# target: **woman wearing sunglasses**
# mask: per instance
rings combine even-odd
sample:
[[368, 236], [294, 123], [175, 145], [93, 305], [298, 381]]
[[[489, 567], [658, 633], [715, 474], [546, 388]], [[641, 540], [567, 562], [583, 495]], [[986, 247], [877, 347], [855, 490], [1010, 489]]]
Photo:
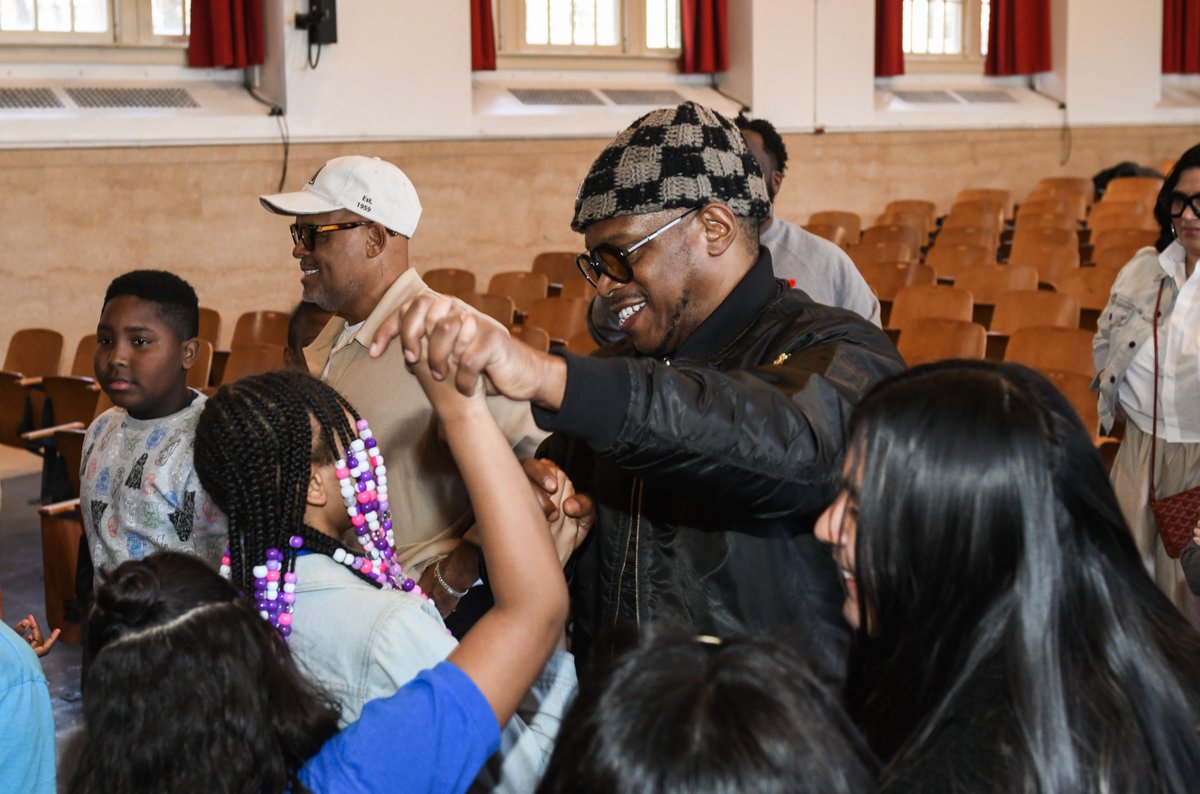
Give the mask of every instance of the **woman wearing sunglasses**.
[[[1164, 591], [1196, 627], [1200, 627], [1200, 599], [1189, 592], [1180, 561], [1169, 556], [1160, 538], [1148, 498], [1152, 478], [1156, 497], [1161, 499], [1200, 485], [1200, 283], [1195, 266], [1200, 257], [1200, 148], [1197, 144], [1181, 155], [1165, 180], [1153, 211], [1161, 229], [1156, 246], [1142, 249], [1121, 269], [1098, 325], [1094, 354], [1102, 431], [1110, 433], [1115, 422], [1125, 419], [1125, 434], [1111, 473], [1111, 480], [1146, 567]], [[1185, 565], [1200, 552], [1200, 547], [1190, 542], [1181, 555]]]

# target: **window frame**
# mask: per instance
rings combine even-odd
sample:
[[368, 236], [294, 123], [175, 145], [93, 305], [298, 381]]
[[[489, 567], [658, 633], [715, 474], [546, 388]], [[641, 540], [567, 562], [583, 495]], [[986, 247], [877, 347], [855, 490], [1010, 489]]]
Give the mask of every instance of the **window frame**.
[[527, 69], [566, 70], [577, 69], [630, 70], [676, 72], [681, 49], [651, 49], [645, 46], [646, 0], [620, 0], [619, 43], [615, 45], [529, 45], [524, 42], [525, 0], [492, 0], [495, 17], [497, 69]]
[[948, 54], [904, 53], [905, 74], [983, 74], [986, 59], [982, 39], [982, 14], [983, 0], [963, 0], [963, 47], [961, 52]]
[[96, 33], [19, 31], [0, 31], [0, 59], [9, 62], [55, 62], [165, 64], [184, 65], [189, 35], [173, 36], [154, 35], [152, 0], [108, 0], [110, 31]]

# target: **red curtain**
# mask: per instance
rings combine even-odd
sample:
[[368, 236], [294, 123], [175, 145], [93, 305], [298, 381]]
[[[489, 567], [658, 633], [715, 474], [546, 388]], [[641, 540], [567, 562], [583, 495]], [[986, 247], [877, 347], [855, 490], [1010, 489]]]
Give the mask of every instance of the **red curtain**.
[[471, 54], [473, 71], [491, 71], [496, 70], [496, 62], [495, 41], [491, 0], [471, 0]]
[[728, 67], [728, 47], [727, 0], [681, 0], [680, 15], [682, 51], [678, 67], [681, 73], [713, 73], [726, 71]]
[[188, 66], [193, 67], [224, 67], [239, 68], [264, 63], [263, 0], [193, 0], [191, 7], [191, 28], [188, 50]]
[[1050, 0], [992, 0], [991, 7], [988, 53], [985, 65], [985, 74], [991, 76], [1020, 75], [1051, 70]]
[[1200, 73], [1200, 5], [1193, 0], [1163, 0], [1162, 74], [1191, 74]]
[[903, 0], [876, 0], [875, 37], [875, 77], [887, 77], [904, 74], [903, 31]]

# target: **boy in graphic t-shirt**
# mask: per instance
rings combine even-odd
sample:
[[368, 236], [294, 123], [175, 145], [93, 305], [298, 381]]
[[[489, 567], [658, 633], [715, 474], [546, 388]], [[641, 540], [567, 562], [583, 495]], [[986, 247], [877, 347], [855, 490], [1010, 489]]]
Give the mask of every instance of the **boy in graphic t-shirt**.
[[138, 270], [117, 277], [108, 287], [98, 325], [94, 369], [97, 380], [114, 405], [91, 424], [86, 435], [81, 466], [81, 507], [87, 539], [97, 577], [122, 562], [165, 549], [194, 553], [216, 568], [227, 540], [225, 518], [201, 488], [193, 466], [194, 431], [205, 397], [186, 386], [186, 372], [195, 362], [198, 350], [198, 300], [191, 286], [176, 275], [162, 271]]

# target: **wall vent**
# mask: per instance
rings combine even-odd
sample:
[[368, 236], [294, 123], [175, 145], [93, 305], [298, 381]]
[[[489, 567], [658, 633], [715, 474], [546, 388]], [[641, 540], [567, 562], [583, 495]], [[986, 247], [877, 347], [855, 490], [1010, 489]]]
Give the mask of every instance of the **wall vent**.
[[509, 88], [509, 92], [523, 104], [528, 105], [570, 105], [574, 106], [603, 105], [603, 101], [593, 92], [587, 89], [573, 89]]
[[199, 108], [200, 106], [188, 91], [182, 88], [109, 88], [69, 87], [64, 90], [72, 101], [81, 108]]
[[1016, 103], [1017, 99], [1006, 91], [987, 89], [977, 89], [975, 90], [954, 90], [955, 94], [968, 104], [1007, 104]]
[[893, 90], [892, 94], [898, 99], [913, 104], [958, 104], [959, 100], [949, 91], [941, 90]]
[[605, 89], [600, 92], [616, 105], [672, 106], [677, 105], [684, 101], [683, 96], [673, 89]]
[[62, 108], [63, 104], [55, 93], [49, 88], [7, 88], [0, 88], [0, 109], [29, 109]]

